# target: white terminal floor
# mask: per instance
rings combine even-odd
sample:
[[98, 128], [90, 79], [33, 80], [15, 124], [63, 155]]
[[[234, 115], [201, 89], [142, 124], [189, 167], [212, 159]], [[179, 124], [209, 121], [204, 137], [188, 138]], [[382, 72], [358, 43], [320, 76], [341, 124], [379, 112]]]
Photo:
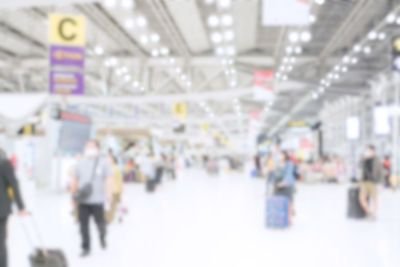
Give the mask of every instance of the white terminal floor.
[[[63, 248], [68, 258], [70, 267], [104, 267], [108, 266], [123, 267], [188, 267], [219, 267], [223, 266], [236, 267], [295, 266], [320, 267], [396, 267], [400, 266], [400, 193], [381, 189], [379, 197], [381, 208], [377, 222], [347, 220], [346, 215], [347, 185], [299, 185], [296, 197], [296, 215], [294, 226], [286, 230], [273, 230], [265, 228], [265, 181], [246, 177], [238, 173], [222, 174], [218, 177], [210, 177], [200, 170], [185, 170], [180, 173], [178, 181], [165, 183], [155, 194], [150, 195], [145, 192], [143, 184], [131, 184], [126, 186], [124, 202], [129, 208], [129, 213], [122, 224], [114, 223], [109, 228], [109, 248], [105, 251], [100, 250], [95, 227], [91, 227], [93, 247], [91, 257], [80, 260], [80, 239], [78, 233], [78, 225], [74, 223], [70, 215], [70, 202], [67, 195], [46, 194], [42, 193], [25, 200], [34, 212], [46, 244], [52, 248]], [[9, 241], [10, 267], [28, 267], [28, 255], [31, 249], [22, 231], [22, 223], [30, 225], [28, 219], [21, 220], [12, 216], [9, 227]]]

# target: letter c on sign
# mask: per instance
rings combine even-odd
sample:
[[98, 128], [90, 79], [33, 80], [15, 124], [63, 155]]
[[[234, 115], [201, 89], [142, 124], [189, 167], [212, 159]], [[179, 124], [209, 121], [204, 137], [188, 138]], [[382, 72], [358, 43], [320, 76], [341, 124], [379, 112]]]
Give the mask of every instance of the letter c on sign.
[[75, 39], [76, 37], [76, 33], [69, 34], [69, 35], [64, 32], [66, 24], [71, 24], [74, 26], [76, 26], [76, 21], [70, 18], [66, 18], [62, 20], [61, 20], [59, 24], [58, 30], [59, 34], [64, 40], [71, 41]]

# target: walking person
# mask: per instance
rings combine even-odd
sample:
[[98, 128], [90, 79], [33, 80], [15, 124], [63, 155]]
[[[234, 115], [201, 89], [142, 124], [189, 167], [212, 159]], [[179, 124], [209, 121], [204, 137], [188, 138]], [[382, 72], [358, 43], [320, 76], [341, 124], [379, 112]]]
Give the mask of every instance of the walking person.
[[[11, 163], [7, 158], [6, 153], [0, 149], [0, 267], [7, 267], [8, 265], [6, 238], [7, 238], [7, 224], [8, 218], [11, 213], [11, 206], [14, 199], [19, 209], [19, 215], [22, 216], [26, 215], [24, 205], [19, 188], [17, 180], [14, 173], [14, 170]], [[12, 192], [12, 196], [10, 195], [10, 191]]]
[[[367, 218], [374, 220], [376, 217], [378, 209], [377, 190], [377, 185], [381, 182], [383, 174], [381, 162], [375, 153], [375, 148], [373, 145], [369, 145], [366, 149], [364, 158], [362, 162], [362, 179], [360, 187], [360, 191], [359, 200], [361, 206], [367, 215]], [[373, 204], [373, 211], [371, 212], [368, 201], [368, 199], [371, 199]]]
[[89, 256], [91, 247], [90, 240], [89, 220], [93, 216], [99, 232], [101, 246], [104, 250], [107, 246], [106, 239], [106, 226], [104, 210], [106, 201], [111, 202], [112, 194], [112, 173], [108, 159], [100, 154], [100, 144], [94, 140], [90, 140], [85, 144], [84, 156], [78, 163], [75, 170], [74, 188], [74, 198], [78, 205], [78, 213], [82, 243], [82, 252], [81, 257]]
[[121, 170], [118, 164], [117, 158], [113, 155], [109, 155], [109, 159], [111, 167], [112, 173], [112, 198], [111, 202], [110, 209], [107, 213], [106, 219], [107, 223], [111, 223], [114, 219], [117, 212], [118, 206], [120, 204], [122, 196], [123, 188], [123, 179]]

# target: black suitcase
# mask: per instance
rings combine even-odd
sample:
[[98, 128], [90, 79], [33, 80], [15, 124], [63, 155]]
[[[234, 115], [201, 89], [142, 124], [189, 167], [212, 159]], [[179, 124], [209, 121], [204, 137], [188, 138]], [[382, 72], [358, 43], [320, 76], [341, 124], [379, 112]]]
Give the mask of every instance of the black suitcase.
[[161, 184], [163, 172], [164, 171], [163, 167], [157, 167], [155, 176], [155, 180], [157, 184]]
[[65, 256], [64, 253], [60, 250], [45, 250], [39, 249], [29, 257], [30, 261], [31, 267], [68, 267], [67, 261]]
[[150, 193], [155, 191], [156, 185], [156, 181], [154, 180], [147, 180], [146, 183], [146, 191]]
[[[36, 248], [32, 254], [29, 257], [30, 267], [68, 267], [67, 259], [63, 251], [58, 249], [44, 249], [42, 244], [41, 247], [43, 248]], [[32, 215], [28, 215], [31, 219], [34, 230], [40, 243], [43, 244], [43, 240], [40, 234], [39, 229]], [[32, 237], [29, 233], [28, 229], [23, 223], [23, 229], [27, 238], [29, 242], [34, 249], [35, 246]]]
[[365, 212], [361, 206], [359, 200], [360, 188], [356, 187], [357, 188], [350, 188], [348, 192], [348, 207], [347, 214], [348, 218], [360, 219], [365, 218], [367, 214]]

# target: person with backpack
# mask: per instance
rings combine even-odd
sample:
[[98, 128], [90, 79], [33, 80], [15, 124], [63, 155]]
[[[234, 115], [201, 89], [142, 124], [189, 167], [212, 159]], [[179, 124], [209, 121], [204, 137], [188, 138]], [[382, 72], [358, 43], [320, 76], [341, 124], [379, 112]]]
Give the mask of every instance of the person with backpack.
[[[15, 176], [13, 167], [11, 163], [7, 158], [6, 153], [0, 149], [0, 267], [7, 267], [8, 262], [6, 240], [7, 222], [12, 210], [11, 208], [13, 200], [15, 201], [18, 207], [20, 216], [25, 216], [26, 212], [19, 188], [17, 180]], [[10, 192], [12, 192], [12, 197], [10, 193]]]
[[84, 156], [77, 164], [75, 171], [75, 176], [73, 184], [73, 197], [78, 206], [78, 215], [80, 227], [80, 231], [82, 240], [82, 250], [81, 257], [87, 257], [90, 253], [90, 240], [89, 219], [93, 216], [99, 231], [101, 247], [105, 249], [107, 245], [106, 240], [106, 224], [104, 211], [106, 202], [110, 203], [112, 199], [112, 171], [108, 159], [100, 154], [100, 144], [95, 140], [88, 140], [85, 146]]

